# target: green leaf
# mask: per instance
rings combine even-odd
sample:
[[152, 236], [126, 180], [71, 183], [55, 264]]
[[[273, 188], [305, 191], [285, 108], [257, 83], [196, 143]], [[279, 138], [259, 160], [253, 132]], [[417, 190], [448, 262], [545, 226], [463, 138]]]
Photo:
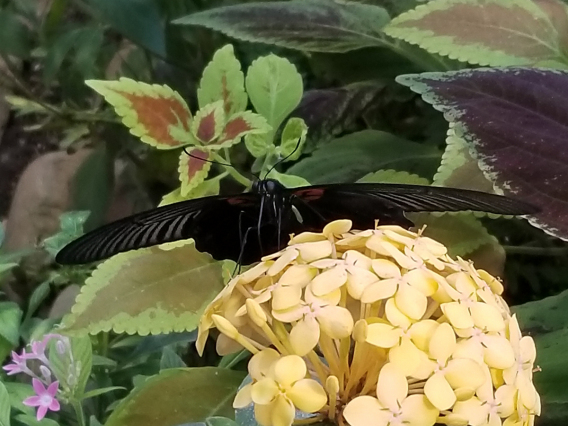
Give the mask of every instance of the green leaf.
[[19, 344], [19, 330], [23, 312], [15, 302], [0, 302], [0, 335], [4, 338], [14, 347]]
[[88, 211], [72, 211], [70, 212], [66, 212], [61, 215], [59, 219], [60, 223], [60, 232], [51, 237], [45, 239], [41, 246], [53, 256], [55, 256], [60, 249], [67, 244], [78, 237], [83, 234], [83, 226], [90, 214]]
[[288, 48], [310, 51], [325, 52], [344, 52], [364, 47], [383, 44], [384, 37], [380, 30], [389, 20], [389, 15], [382, 7], [346, 1], [308, 0], [295, 1], [255, 2], [212, 9], [178, 19], [173, 23], [203, 26], [221, 32], [231, 37], [246, 41], [272, 44]]
[[0, 10], [0, 53], [7, 55], [13, 55], [22, 58], [28, 57], [32, 46], [32, 40], [30, 28], [19, 18], [17, 14], [7, 10]]
[[491, 66], [540, 65], [568, 67], [568, 59], [566, 52], [568, 41], [565, 35], [568, 16], [568, 6], [556, 0], [487, 0], [481, 2], [477, 0], [435, 0], [402, 14], [393, 20], [384, 30], [386, 34], [420, 46], [431, 53], [435, 53], [474, 64]]
[[265, 117], [269, 125], [276, 131], [285, 118], [294, 110], [301, 100], [303, 89], [302, 79], [295, 66], [286, 59], [273, 54], [254, 60], [247, 72], [246, 81], [246, 89], [250, 99], [257, 113]]
[[180, 368], [187, 367], [186, 365], [180, 357], [175, 350], [168, 346], [163, 349], [162, 356], [160, 362], [160, 371], [167, 369], [176, 368]]
[[224, 104], [222, 100], [220, 100], [203, 106], [196, 114], [194, 120], [191, 126], [191, 131], [194, 137], [200, 142], [199, 145], [205, 145], [214, 144], [215, 140], [219, 137], [225, 125], [225, 119]]
[[227, 121], [223, 130], [219, 138], [215, 142], [215, 144], [206, 146], [211, 149], [216, 149], [227, 148], [240, 142], [242, 138], [251, 134], [266, 135], [271, 131], [271, 127], [263, 116], [249, 111], [244, 111], [232, 115]]
[[50, 281], [44, 281], [35, 289], [30, 297], [28, 304], [28, 308], [26, 312], [25, 320], [29, 320], [35, 312], [40, 305], [50, 293]]
[[259, 158], [263, 157], [276, 148], [273, 143], [271, 135], [267, 134], [249, 134], [245, 136], [245, 145], [247, 149], [255, 158]]
[[204, 182], [210, 170], [212, 165], [211, 161], [212, 157], [211, 153], [206, 150], [198, 148], [190, 148], [185, 150], [186, 152], [181, 153], [178, 167], [178, 171], [181, 184], [180, 191], [180, 195], [183, 197], [187, 197], [190, 192]]
[[281, 136], [280, 153], [281, 158], [287, 158], [287, 161], [296, 161], [301, 156], [306, 139], [308, 128], [303, 119], [299, 118], [290, 118], [285, 126]]
[[69, 344], [63, 344], [65, 350], [62, 354], [59, 350], [60, 346], [56, 343], [61, 340], [56, 338], [49, 341], [49, 355], [50, 367], [54, 375], [59, 381], [62, 388], [68, 390], [75, 397], [80, 399], [83, 394], [92, 369], [92, 348], [90, 336], [84, 335], [82, 336], [73, 336], [69, 338]]
[[117, 390], [126, 390], [126, 388], [125, 387], [117, 386], [109, 386], [111, 387], [106, 387], [92, 390], [83, 394], [81, 398], [83, 400], [87, 399]]
[[134, 42], [160, 56], [165, 57], [166, 53], [165, 33], [164, 29], [163, 20], [156, 2], [153, 0], [87, 0], [88, 4], [101, 15], [102, 19], [109, 23], [113, 28]]
[[275, 170], [271, 170], [267, 177], [268, 178], [276, 179], [277, 180], [286, 187], [289, 188], [308, 186], [311, 183], [302, 177], [286, 173], [280, 173]]
[[424, 176], [431, 176], [439, 163], [441, 154], [436, 147], [411, 142], [393, 135], [389, 133], [375, 130], [365, 130], [336, 139], [314, 151], [311, 156], [301, 160], [287, 170], [288, 173], [304, 177], [314, 185], [318, 184], [352, 182], [377, 169], [389, 169], [404, 170]]
[[0, 382], [0, 426], [10, 426], [10, 413], [11, 409], [10, 400], [8, 392], [6, 388], [2, 382]]
[[235, 113], [244, 111], [247, 105], [248, 99], [244, 86], [244, 75], [241, 69], [240, 62], [235, 58], [233, 45], [227, 45], [216, 51], [211, 61], [204, 70], [197, 93], [198, 100], [200, 108], [210, 103], [222, 100], [224, 105], [225, 114], [229, 116]]
[[86, 84], [104, 97], [106, 101], [114, 107], [117, 114], [122, 118], [122, 122], [129, 128], [131, 133], [139, 138], [144, 142], [159, 149], [172, 149], [195, 142], [190, 133], [190, 127], [192, 116], [187, 104], [177, 92], [165, 85], [152, 85], [122, 77], [116, 81], [87, 80]]
[[112, 413], [104, 426], [156, 426], [156, 418], [162, 425], [173, 425], [201, 421], [207, 417], [218, 416], [233, 417], [234, 413], [232, 403], [238, 387], [245, 375], [241, 372], [211, 367], [202, 368], [185, 368], [164, 370], [160, 374], [147, 379], [144, 383], [137, 387], [125, 398], [121, 402]]
[[139, 334], [144, 335], [196, 329], [202, 311], [224, 285], [222, 274], [222, 262], [216, 262], [207, 254], [198, 252], [187, 240], [120, 254], [99, 265], [82, 288], [70, 315], [64, 318], [63, 325], [68, 331], [95, 333], [112, 330], [118, 333]]
[[209, 426], [240, 426], [235, 421], [229, 418], [223, 417], [210, 417], [206, 419], [206, 425]]
[[34, 407], [29, 407], [23, 404], [23, 400], [35, 394], [35, 393], [31, 385], [22, 383], [14, 382], [5, 382], [3, 383], [6, 388], [8, 392], [10, 404], [12, 408], [21, 412], [28, 414], [34, 413]]
[[22, 414], [18, 414], [20, 415], [15, 416], [15, 420], [29, 426], [60, 426], [57, 422], [53, 420], [48, 418], [44, 418], [39, 422], [36, 417], [32, 415]]

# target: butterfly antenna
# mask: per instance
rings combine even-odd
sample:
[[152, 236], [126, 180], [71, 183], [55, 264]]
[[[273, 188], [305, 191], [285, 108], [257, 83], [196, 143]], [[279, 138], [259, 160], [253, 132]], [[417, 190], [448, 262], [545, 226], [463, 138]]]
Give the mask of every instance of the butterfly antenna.
[[221, 162], [218, 161], [205, 159], [192, 154], [187, 151], [186, 147], [183, 147], [183, 151], [190, 157], [194, 158], [201, 161], [208, 162], [213, 164], [217, 164], [230, 167], [235, 168], [232, 164]]
[[285, 161], [293, 155], [298, 150], [302, 139], [300, 137], [293, 151], [285, 157], [273, 165], [266, 174], [265, 177], [265, 178], [280, 164]]

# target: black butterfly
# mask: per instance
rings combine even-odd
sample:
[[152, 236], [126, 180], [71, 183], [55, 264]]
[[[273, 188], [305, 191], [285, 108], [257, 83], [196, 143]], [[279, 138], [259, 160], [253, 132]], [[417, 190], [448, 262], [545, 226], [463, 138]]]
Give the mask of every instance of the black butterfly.
[[216, 259], [232, 259], [241, 264], [248, 264], [259, 260], [264, 255], [277, 251], [283, 247], [290, 233], [309, 231], [319, 232], [328, 222], [338, 219], [352, 219], [354, 229], [366, 229], [374, 227], [375, 219], [381, 224], [396, 224], [408, 228], [414, 224], [404, 216], [405, 212], [457, 211], [467, 210], [478, 211], [507, 215], [521, 215], [537, 213], [538, 209], [526, 203], [502, 196], [460, 189], [413, 185], [365, 183], [323, 185], [287, 189], [275, 179], [258, 180], [250, 192], [236, 195], [207, 197], [180, 202], [130, 216], [94, 230], [65, 246], [56, 256], [56, 261], [61, 264], [81, 264], [100, 260], [122, 252], [179, 240], [193, 238], [198, 250], [208, 252]]

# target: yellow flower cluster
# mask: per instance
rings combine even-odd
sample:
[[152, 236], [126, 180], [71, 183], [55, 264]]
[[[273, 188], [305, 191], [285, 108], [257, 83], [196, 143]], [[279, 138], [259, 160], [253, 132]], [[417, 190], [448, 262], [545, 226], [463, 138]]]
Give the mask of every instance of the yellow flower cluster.
[[234, 402], [235, 409], [254, 403], [256, 420], [263, 426], [290, 426], [294, 421], [296, 408], [307, 413], [314, 413], [313, 422], [328, 419], [335, 423], [356, 426], [431, 426], [437, 423], [455, 426], [533, 426], [535, 415], [540, 415], [540, 398], [531, 381], [536, 353], [532, 337], [521, 335], [518, 323], [501, 297], [502, 284], [486, 272], [461, 259], [452, 260], [443, 244], [397, 226], [377, 226], [375, 230], [353, 231], [348, 219], [329, 223], [321, 233], [304, 233], [293, 237], [285, 250], [264, 258], [260, 263], [233, 279], [207, 308], [199, 325], [198, 350], [202, 351], [210, 329], [215, 327], [222, 333], [217, 340], [217, 351], [222, 355], [245, 348], [254, 354], [248, 366], [252, 383], [242, 388]]

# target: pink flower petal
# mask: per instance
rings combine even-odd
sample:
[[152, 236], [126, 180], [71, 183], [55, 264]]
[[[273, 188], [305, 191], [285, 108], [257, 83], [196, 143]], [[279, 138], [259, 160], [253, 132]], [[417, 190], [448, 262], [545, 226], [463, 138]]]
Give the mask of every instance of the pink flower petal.
[[45, 406], [40, 406], [37, 411], [37, 420], [40, 421], [44, 418], [47, 412], [48, 408]]
[[60, 404], [58, 400], [54, 398], [51, 402], [48, 407], [49, 410], [54, 411], [59, 411], [60, 409]]
[[42, 382], [39, 380], [34, 378], [33, 380], [32, 378], [32, 385], [35, 392], [38, 396], [40, 396], [46, 393], [46, 389]]
[[23, 401], [24, 406], [25, 405], [28, 406], [33, 407], [41, 405], [41, 398], [38, 396], [32, 396], [27, 398]]
[[58, 381], [55, 381], [49, 385], [47, 389], [47, 394], [48, 394], [53, 398], [57, 394], [59, 383]]

